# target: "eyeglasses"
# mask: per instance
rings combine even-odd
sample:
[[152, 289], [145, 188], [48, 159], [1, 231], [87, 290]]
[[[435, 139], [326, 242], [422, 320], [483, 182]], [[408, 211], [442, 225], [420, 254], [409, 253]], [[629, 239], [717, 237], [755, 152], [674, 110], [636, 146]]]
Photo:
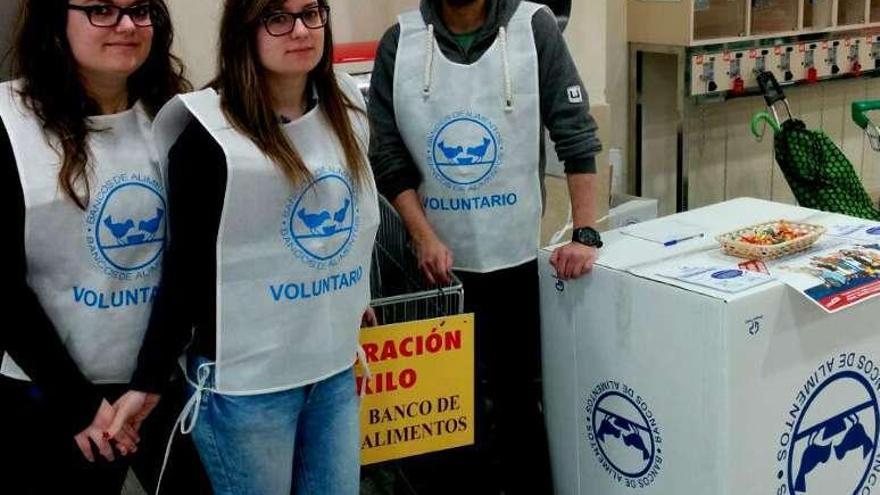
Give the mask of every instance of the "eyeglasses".
[[67, 9], [84, 12], [87, 16], [89, 21], [94, 27], [115, 27], [121, 22], [123, 17], [127, 15], [135, 26], [142, 27], [149, 27], [153, 25], [154, 6], [150, 3], [142, 3], [129, 7], [120, 7], [112, 4], [90, 5], [86, 6], [69, 4]]
[[323, 27], [328, 23], [330, 10], [329, 6], [318, 6], [306, 9], [298, 13], [280, 12], [270, 13], [264, 16], [262, 20], [265, 28], [268, 33], [273, 36], [283, 36], [289, 34], [295, 29], [296, 22], [299, 18], [307, 29], [319, 29]]

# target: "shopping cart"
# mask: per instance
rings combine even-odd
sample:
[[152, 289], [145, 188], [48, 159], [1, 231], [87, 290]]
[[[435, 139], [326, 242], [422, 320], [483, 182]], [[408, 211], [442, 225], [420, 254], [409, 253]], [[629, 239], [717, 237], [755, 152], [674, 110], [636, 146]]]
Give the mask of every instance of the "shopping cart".
[[375, 311], [380, 324], [391, 324], [461, 314], [464, 309], [464, 293], [462, 284], [453, 274], [451, 284], [443, 287], [429, 287], [419, 269], [417, 260], [411, 248], [409, 237], [401, 219], [393, 207], [384, 197], [380, 197], [380, 215], [381, 221], [372, 257], [371, 286], [373, 297], [371, 304]]
[[880, 110], [880, 100], [875, 100], [871, 101], [858, 101], [852, 103], [852, 119], [858, 126], [864, 130], [866, 135], [873, 150], [880, 152], [880, 128], [868, 117], [868, 112]]
[[[875, 206], [852, 165], [843, 153], [822, 130], [809, 130], [803, 122], [793, 117], [789, 103], [774, 75], [768, 71], [758, 74], [758, 83], [764, 96], [769, 111], [758, 112], [751, 120], [752, 133], [759, 139], [763, 136], [762, 124], [773, 128], [775, 158], [798, 203], [804, 207], [873, 220], [880, 220], [880, 210]], [[777, 108], [782, 105], [787, 117], [781, 120]], [[880, 134], [875, 126], [867, 126], [874, 128], [868, 132]]]
[[852, 107], [852, 119], [859, 127], [863, 129], [872, 149], [880, 153], [880, 127], [871, 120], [867, 113], [873, 111], [880, 110], [880, 100], [870, 100], [868, 101], [861, 101], [853, 102]]
[[[425, 281], [418, 267], [418, 262], [411, 248], [410, 239], [401, 219], [393, 207], [384, 197], [380, 197], [380, 215], [381, 221], [372, 257], [371, 286], [373, 297], [371, 304], [375, 311], [380, 324], [391, 324], [461, 314], [464, 309], [464, 292], [462, 284], [453, 273], [451, 285], [442, 287], [431, 287]], [[392, 494], [417, 495], [416, 490], [412, 487], [406, 463], [394, 461], [365, 467], [362, 471], [361, 495], [388, 495]]]

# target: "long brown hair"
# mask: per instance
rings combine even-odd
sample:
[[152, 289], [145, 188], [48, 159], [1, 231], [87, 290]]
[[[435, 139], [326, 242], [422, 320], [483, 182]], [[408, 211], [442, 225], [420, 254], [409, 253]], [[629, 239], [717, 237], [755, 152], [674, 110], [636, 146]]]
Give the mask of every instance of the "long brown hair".
[[[90, 200], [88, 133], [99, 130], [88, 127], [87, 117], [99, 112], [97, 104], [87, 93], [79, 77], [78, 66], [72, 54], [66, 34], [68, 0], [26, 0], [22, 4], [13, 52], [12, 68], [14, 77], [22, 79], [21, 95], [24, 101], [40, 120], [47, 134], [57, 138], [60, 149], [56, 149], [62, 161], [59, 173], [59, 184], [64, 193], [82, 209], [86, 208]], [[164, 0], [148, 0], [154, 8], [153, 19], [153, 39], [150, 53], [144, 64], [127, 79], [130, 102], [140, 100], [151, 117], [172, 97], [191, 88], [184, 77], [182, 62], [170, 52], [173, 39], [173, 33], [170, 16]]]
[[[218, 75], [212, 84], [221, 91], [221, 102], [224, 113], [234, 127], [254, 142], [259, 149], [275, 162], [292, 184], [302, 184], [311, 179], [311, 175], [293, 143], [285, 135], [268, 95], [270, 94], [263, 68], [259, 61], [254, 30], [259, 29], [264, 15], [281, 4], [283, 0], [227, 0], [221, 23]], [[333, 68], [333, 41], [331, 25], [329, 21], [325, 27], [323, 55], [318, 65], [309, 74], [309, 85], [315, 87], [318, 94], [320, 108], [329, 121], [343, 149], [349, 172], [355, 184], [361, 183], [367, 175], [367, 166], [363, 152], [367, 143], [360, 143], [353, 129], [348, 110], [362, 112], [340, 89]], [[318, 0], [319, 5], [326, 6], [326, 0]]]

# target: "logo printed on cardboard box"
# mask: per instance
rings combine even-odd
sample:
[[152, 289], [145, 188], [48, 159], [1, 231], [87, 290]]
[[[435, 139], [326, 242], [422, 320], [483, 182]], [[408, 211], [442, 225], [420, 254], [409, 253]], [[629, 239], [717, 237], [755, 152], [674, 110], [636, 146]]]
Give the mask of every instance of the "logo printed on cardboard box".
[[877, 398], [877, 390], [880, 385], [880, 364], [864, 355], [849, 353], [829, 358], [817, 367], [797, 392], [788, 411], [784, 428], [777, 442], [777, 488], [773, 491], [778, 495], [803, 495], [833, 493], [860, 495], [869, 495], [877, 485], [878, 478], [873, 468], [880, 463], [877, 448], [880, 420], [880, 409]]
[[645, 399], [624, 383], [608, 380], [597, 385], [591, 392], [586, 401], [586, 433], [592, 450], [598, 461], [606, 472], [619, 483], [631, 488], [646, 488], [654, 483], [662, 468], [662, 440], [660, 427], [653, 413]]

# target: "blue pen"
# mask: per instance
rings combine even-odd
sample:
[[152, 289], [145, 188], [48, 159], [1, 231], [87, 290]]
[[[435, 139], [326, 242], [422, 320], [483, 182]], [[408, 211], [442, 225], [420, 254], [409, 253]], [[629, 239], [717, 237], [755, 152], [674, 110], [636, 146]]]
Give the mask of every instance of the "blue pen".
[[672, 240], [664, 242], [663, 244], [665, 247], [669, 247], [685, 241], [697, 238], [701, 238], [705, 236], [704, 232], [699, 234], [679, 239]]

